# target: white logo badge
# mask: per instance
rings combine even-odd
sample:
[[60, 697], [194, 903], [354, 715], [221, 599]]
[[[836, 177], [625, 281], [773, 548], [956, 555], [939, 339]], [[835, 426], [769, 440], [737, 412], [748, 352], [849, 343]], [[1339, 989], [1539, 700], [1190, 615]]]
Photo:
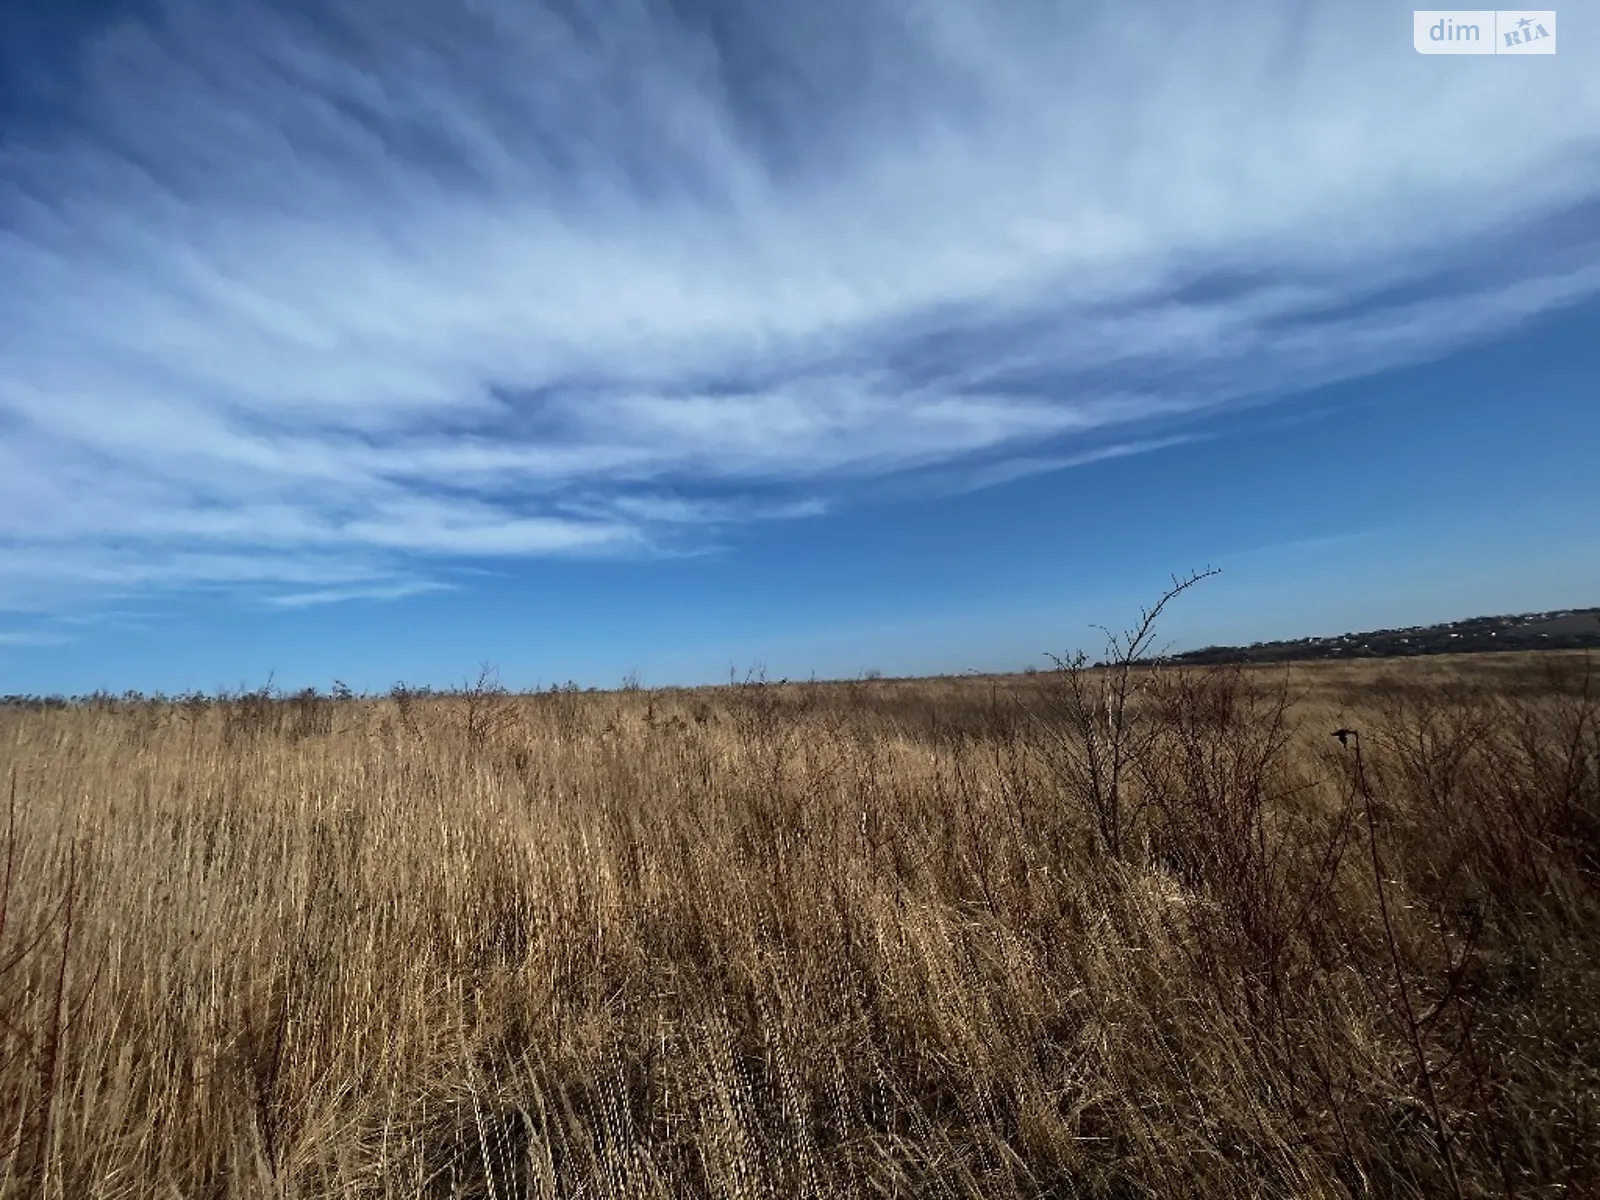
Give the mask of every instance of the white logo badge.
[[1552, 10], [1414, 10], [1414, 47], [1421, 54], [1556, 54], [1556, 12]]

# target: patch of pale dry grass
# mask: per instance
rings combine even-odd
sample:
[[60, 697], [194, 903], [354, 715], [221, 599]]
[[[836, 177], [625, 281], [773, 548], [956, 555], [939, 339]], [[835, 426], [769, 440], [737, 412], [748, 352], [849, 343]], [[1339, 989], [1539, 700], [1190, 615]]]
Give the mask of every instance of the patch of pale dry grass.
[[[0, 1196], [56, 1198], [774, 1196], [1576, 1195], [1600, 1185], [1600, 971], [1595, 964], [1600, 748], [1595, 687], [1506, 659], [1158, 674], [1136, 702], [1146, 736], [1128, 770], [1123, 844], [1108, 852], [1074, 764], [1083, 738], [1057, 673], [1004, 681], [748, 686], [699, 692], [139, 704], [0, 712], [0, 780], [16, 779], [0, 960]], [[1365, 770], [1327, 734], [1337, 723], [1361, 731]]]

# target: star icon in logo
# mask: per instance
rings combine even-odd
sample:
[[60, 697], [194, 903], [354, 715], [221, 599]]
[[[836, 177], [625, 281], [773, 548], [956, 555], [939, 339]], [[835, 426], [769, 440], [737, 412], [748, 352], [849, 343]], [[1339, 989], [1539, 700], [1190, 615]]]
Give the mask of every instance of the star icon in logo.
[[1525, 29], [1534, 22], [1529, 18], [1523, 17], [1525, 18], [1520, 19], [1518, 23], [1519, 27]]

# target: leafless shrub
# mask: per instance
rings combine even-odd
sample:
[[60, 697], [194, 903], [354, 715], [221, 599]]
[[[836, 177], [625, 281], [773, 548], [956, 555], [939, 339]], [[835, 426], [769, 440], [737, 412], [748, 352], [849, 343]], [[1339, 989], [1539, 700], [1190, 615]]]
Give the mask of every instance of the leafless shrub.
[[218, 704], [222, 714], [223, 744], [231, 746], [275, 733], [279, 730], [281, 719], [275, 705], [276, 695], [271, 674], [259, 688], [240, 692], [236, 695], [219, 697]]
[[1142, 610], [1137, 624], [1121, 634], [1105, 629], [1105, 660], [1092, 666], [1082, 650], [1068, 657], [1050, 656], [1055, 665], [1054, 684], [1046, 694], [1042, 723], [1049, 735], [1043, 744], [1047, 760], [1069, 798], [1084, 808], [1092, 820], [1099, 846], [1113, 858], [1120, 858], [1134, 833], [1130, 826], [1138, 815], [1130, 809], [1124, 787], [1132, 765], [1149, 749], [1154, 727], [1138, 701], [1153, 677], [1145, 660], [1154, 644], [1158, 620], [1168, 605], [1187, 590], [1218, 572], [1210, 569], [1177, 579], [1152, 607]]
[[[1392, 987], [1384, 991], [1373, 985], [1374, 994], [1383, 996], [1385, 1006], [1414, 1058], [1417, 1084], [1435, 1135], [1435, 1144], [1452, 1196], [1463, 1196], [1455, 1148], [1455, 1128], [1447, 1117], [1441, 1099], [1437, 1068], [1430, 1054], [1430, 1031], [1435, 1018], [1444, 1011], [1447, 1000], [1455, 992], [1452, 986], [1430, 1012], [1423, 1013], [1414, 994], [1413, 965], [1407, 963], [1390, 898], [1391, 885], [1381, 846], [1377, 803], [1369, 785], [1362, 756], [1359, 730], [1340, 729], [1333, 735], [1353, 749], [1354, 781], [1362, 802], [1368, 852], [1384, 950], [1387, 955]], [[1432, 772], [1422, 773], [1429, 798], [1437, 802], [1440, 787]], [[1456, 761], [1453, 741], [1444, 757], [1447, 768]], [[1451, 979], [1457, 964], [1447, 963], [1446, 978]]]
[[1326, 919], [1350, 838], [1352, 820], [1348, 808], [1332, 814], [1300, 802], [1315, 785], [1292, 764], [1291, 698], [1286, 681], [1262, 687], [1235, 667], [1168, 671], [1151, 683], [1150, 696], [1154, 734], [1136, 766], [1149, 819], [1148, 850], [1152, 864], [1170, 872], [1204, 902], [1183, 906], [1203, 959], [1198, 973], [1208, 979], [1225, 978], [1242, 989], [1254, 1020], [1274, 1019], [1297, 980], [1291, 976], [1291, 956], [1313, 939]]
[[460, 712], [462, 733], [471, 747], [481, 749], [512, 728], [518, 720], [516, 702], [499, 678], [497, 669], [490, 663], [481, 664], [478, 677], [464, 685], [461, 693], [464, 703]]
[[394, 706], [399, 723], [412, 737], [421, 740], [424, 736], [420, 720], [421, 714], [420, 709], [422, 702], [432, 695], [431, 689], [424, 687], [414, 687], [402, 681], [396, 683], [391, 687], [389, 695]]
[[329, 736], [333, 732], [334, 702], [331, 698], [321, 695], [315, 687], [308, 687], [297, 692], [283, 702], [290, 708], [284, 734], [293, 742], [308, 738]]

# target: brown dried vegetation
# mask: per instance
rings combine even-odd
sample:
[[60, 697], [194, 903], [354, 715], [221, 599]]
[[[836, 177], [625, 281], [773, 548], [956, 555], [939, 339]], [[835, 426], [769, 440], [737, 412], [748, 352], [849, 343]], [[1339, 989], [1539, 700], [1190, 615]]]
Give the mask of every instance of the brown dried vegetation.
[[1134, 668], [1117, 716], [1104, 703], [1117, 673], [1075, 663], [1025, 678], [508, 696], [486, 676], [461, 694], [136, 703], [0, 711], [0, 786], [16, 781], [0, 889], [0, 1196], [46, 1198], [816, 1196], [1543, 1196], [1600, 1194], [1600, 683], [1582, 654], [1266, 670]]

